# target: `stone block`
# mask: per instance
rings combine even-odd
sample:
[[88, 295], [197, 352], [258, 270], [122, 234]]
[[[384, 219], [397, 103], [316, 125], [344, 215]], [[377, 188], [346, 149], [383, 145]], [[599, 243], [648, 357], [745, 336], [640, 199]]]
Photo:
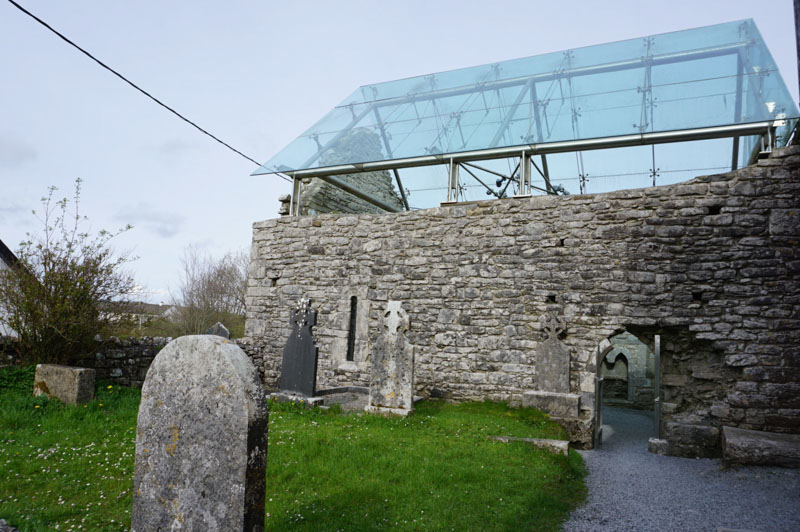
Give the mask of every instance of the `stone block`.
[[267, 402], [256, 371], [246, 354], [235, 344], [218, 336], [198, 335], [180, 337], [165, 347], [155, 358], [143, 386], [138, 418], [135, 459], [132, 527], [133, 531], [170, 530], [263, 530], [268, 419]]
[[749, 430], [727, 426], [722, 427], [722, 441], [723, 459], [726, 465], [774, 465], [786, 467], [800, 467], [800, 434], [788, 434]]
[[580, 404], [580, 396], [576, 394], [538, 391], [528, 391], [523, 393], [522, 404], [525, 407], [530, 407], [535, 408], [544, 412], [555, 418], [577, 418], [579, 414]]
[[90, 369], [48, 364], [37, 364], [35, 372], [33, 396], [45, 395], [51, 398], [56, 398], [67, 404], [85, 404], [94, 398], [96, 373], [94, 369]]
[[653, 438], [649, 438], [648, 443], [648, 451], [651, 453], [661, 455], [668, 455], [668, 444], [667, 440], [663, 439]]
[[668, 454], [672, 456], [697, 457], [717, 457], [721, 454], [719, 429], [713, 426], [674, 422], [668, 422], [665, 427], [665, 437], [668, 442]]

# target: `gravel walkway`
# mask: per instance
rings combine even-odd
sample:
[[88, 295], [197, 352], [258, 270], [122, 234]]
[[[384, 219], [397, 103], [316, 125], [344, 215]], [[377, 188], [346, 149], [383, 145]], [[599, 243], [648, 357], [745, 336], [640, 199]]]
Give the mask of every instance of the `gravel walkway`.
[[589, 472], [587, 479], [589, 493], [586, 505], [574, 511], [564, 527], [565, 531], [716, 531], [722, 529], [800, 532], [800, 470], [768, 467], [746, 467], [724, 470], [720, 460], [675, 458], [650, 454], [647, 450], [647, 438], [652, 435], [652, 413], [604, 407], [604, 441], [601, 449], [581, 452]]

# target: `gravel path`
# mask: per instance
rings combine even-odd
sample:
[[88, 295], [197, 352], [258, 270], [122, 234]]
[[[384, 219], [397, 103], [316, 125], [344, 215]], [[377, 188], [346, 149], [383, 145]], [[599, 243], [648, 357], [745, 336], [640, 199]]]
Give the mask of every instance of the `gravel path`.
[[720, 460], [675, 458], [650, 454], [647, 450], [647, 438], [652, 435], [652, 413], [604, 407], [604, 441], [601, 449], [581, 452], [589, 472], [587, 479], [589, 493], [586, 505], [574, 511], [564, 527], [564, 531], [715, 531], [725, 529], [769, 531], [800, 531], [800, 470], [768, 467], [746, 467], [724, 470]]

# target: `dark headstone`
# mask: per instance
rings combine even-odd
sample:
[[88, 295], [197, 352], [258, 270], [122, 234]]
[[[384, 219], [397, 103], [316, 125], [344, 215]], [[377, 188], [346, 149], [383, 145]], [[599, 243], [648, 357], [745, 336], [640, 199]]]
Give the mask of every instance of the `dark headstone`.
[[215, 324], [205, 331], [204, 335], [213, 335], [222, 337], [228, 339], [230, 338], [230, 333], [226, 327], [220, 322], [215, 323]]
[[318, 351], [312, 333], [312, 328], [316, 323], [317, 312], [310, 305], [310, 300], [302, 297], [291, 311], [290, 322], [292, 329], [283, 351], [280, 385], [281, 392], [300, 395], [306, 397], [313, 397], [315, 393]]
[[149, 369], [143, 386], [137, 424], [132, 521], [132, 531], [174, 530], [263, 531], [265, 518], [266, 464], [268, 416], [266, 399], [256, 370], [249, 358], [237, 345], [215, 335], [180, 336], [158, 353]]

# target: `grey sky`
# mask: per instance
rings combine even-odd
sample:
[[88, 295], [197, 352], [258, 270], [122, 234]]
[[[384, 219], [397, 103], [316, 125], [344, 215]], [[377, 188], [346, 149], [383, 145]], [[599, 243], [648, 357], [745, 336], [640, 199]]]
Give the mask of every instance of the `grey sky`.
[[[102, 2], [98, 0], [50, 1], [20, 0], [23, 5], [150, 92], [256, 160], [264, 162], [360, 85], [746, 18], [754, 18], [796, 102], [798, 97], [792, 1], [788, 0], [547, 2], [521, 1], [340, 1], [335, 2], [175, 1]], [[181, 256], [186, 245], [197, 244], [216, 256], [249, 246], [252, 222], [276, 216], [278, 195], [289, 192], [289, 184], [274, 177], [248, 177], [256, 166], [190, 128], [83, 56], [4, 1], [0, 1], [0, 238], [14, 249], [28, 230], [39, 230], [30, 212], [52, 184], [69, 197], [75, 177], [84, 179], [83, 212], [89, 215], [93, 228], [115, 229], [129, 222], [136, 228], [119, 239], [116, 245], [141, 257], [132, 267], [139, 282], [150, 290], [149, 300], [160, 302], [177, 283]]]

